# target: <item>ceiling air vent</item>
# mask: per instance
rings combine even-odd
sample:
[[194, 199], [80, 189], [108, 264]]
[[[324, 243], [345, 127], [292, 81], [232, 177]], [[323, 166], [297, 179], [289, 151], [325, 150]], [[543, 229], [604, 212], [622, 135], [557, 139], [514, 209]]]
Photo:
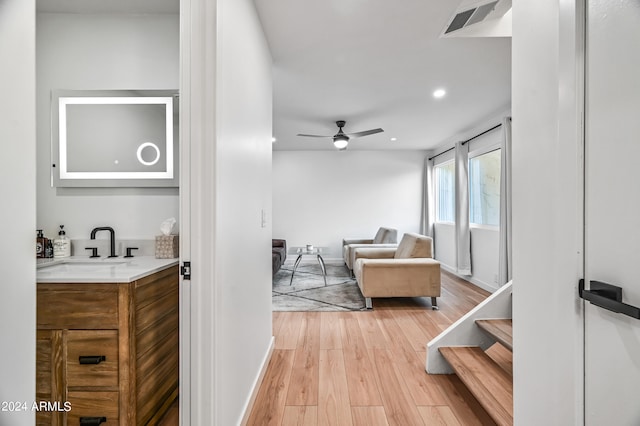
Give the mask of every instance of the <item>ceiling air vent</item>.
[[475, 8], [473, 9], [467, 10], [463, 12], [456, 14], [450, 25], [448, 27], [445, 32], [445, 34], [458, 30], [464, 27], [467, 22], [476, 10]]
[[443, 34], [447, 34], [459, 30], [463, 28], [483, 21], [495, 8], [498, 1], [494, 1], [489, 3], [457, 13]]

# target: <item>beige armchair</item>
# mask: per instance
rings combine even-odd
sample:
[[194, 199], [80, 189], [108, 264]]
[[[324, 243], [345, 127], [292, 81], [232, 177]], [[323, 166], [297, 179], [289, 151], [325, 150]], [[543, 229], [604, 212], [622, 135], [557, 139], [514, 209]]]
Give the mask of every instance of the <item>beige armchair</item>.
[[438, 309], [436, 298], [440, 296], [441, 288], [440, 263], [432, 258], [433, 248], [432, 238], [423, 235], [412, 233], [403, 234], [402, 240], [396, 248], [368, 248], [362, 247], [354, 249], [354, 271], [358, 285], [366, 301], [367, 309], [372, 309], [371, 297], [431, 297], [432, 309]]
[[390, 247], [397, 247], [397, 230], [393, 228], [380, 227], [373, 239], [367, 239], [345, 238], [343, 240], [343, 259], [348, 268], [353, 272], [353, 253], [356, 248], [365, 247]]

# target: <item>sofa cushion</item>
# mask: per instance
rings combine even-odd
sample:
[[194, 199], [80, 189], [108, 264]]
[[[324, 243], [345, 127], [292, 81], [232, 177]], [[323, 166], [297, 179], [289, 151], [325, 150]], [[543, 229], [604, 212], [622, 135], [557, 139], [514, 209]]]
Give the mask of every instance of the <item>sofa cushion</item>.
[[410, 258], [432, 258], [432, 239], [426, 236], [414, 233], [405, 233], [402, 238], [402, 239], [398, 245], [395, 255], [395, 259]]
[[397, 243], [397, 230], [392, 228], [380, 227], [375, 236], [373, 240], [373, 244], [390, 243]]

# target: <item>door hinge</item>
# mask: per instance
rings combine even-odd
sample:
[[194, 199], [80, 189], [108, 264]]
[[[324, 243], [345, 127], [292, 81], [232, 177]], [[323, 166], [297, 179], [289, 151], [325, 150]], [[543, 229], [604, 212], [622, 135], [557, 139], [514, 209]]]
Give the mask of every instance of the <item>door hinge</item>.
[[191, 278], [191, 262], [189, 261], [185, 261], [181, 267], [180, 270], [180, 274], [182, 275], [184, 280], [190, 280]]

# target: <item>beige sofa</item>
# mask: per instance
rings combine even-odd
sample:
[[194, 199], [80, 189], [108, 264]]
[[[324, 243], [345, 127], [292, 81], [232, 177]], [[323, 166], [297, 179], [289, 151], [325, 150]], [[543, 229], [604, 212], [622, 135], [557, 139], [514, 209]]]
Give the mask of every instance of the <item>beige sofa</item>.
[[390, 248], [397, 247], [397, 229], [385, 227], [380, 227], [373, 239], [351, 238], [343, 238], [343, 259], [348, 268], [353, 272], [353, 254], [356, 248], [369, 247], [386, 247]]
[[362, 293], [366, 300], [367, 308], [372, 309], [371, 297], [431, 297], [432, 309], [438, 309], [436, 298], [440, 296], [441, 288], [440, 263], [432, 258], [433, 248], [433, 240], [429, 237], [414, 233], [408, 233], [403, 235], [402, 239], [396, 248], [386, 248], [382, 247], [370, 248], [361, 247], [354, 250], [354, 270], [357, 282]]

